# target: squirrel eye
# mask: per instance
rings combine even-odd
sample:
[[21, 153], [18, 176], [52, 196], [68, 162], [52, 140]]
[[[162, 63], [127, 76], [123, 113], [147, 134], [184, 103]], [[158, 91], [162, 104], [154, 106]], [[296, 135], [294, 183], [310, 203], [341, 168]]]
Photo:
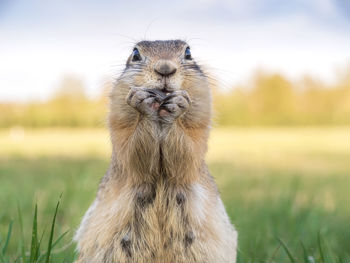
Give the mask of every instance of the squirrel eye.
[[136, 47], [135, 49], [134, 47], [132, 55], [132, 60], [133, 62], [137, 61], [141, 61], [142, 59], [139, 51]]
[[185, 51], [185, 59], [190, 60], [192, 59], [190, 48], [191, 47], [187, 47]]

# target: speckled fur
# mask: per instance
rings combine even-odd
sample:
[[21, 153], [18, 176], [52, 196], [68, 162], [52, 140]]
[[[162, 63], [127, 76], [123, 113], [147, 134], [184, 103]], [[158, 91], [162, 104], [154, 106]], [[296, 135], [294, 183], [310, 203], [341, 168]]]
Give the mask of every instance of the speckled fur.
[[[102, 180], [95, 200], [85, 215], [75, 237], [79, 254], [78, 263], [111, 262], [125, 263], [162, 262], [213, 262], [217, 263], [236, 262], [237, 233], [230, 222], [214, 182], [208, 171], [204, 160], [211, 121], [211, 95], [207, 76], [194, 60], [184, 60], [184, 54], [187, 44], [179, 40], [173, 41], [142, 41], [136, 45], [142, 57], [142, 62], [134, 62], [129, 58], [124, 71], [117, 80], [110, 97], [109, 125], [113, 150], [110, 168]], [[175, 109], [173, 113], [165, 112], [165, 118], [157, 109], [149, 114], [130, 106], [126, 101], [132, 89], [161, 89], [166, 81], [167, 90], [180, 94], [173, 102]], [[160, 59], [173, 61], [177, 68], [177, 72], [164, 80], [154, 72], [154, 65]], [[190, 103], [185, 107], [177, 107], [183, 96], [190, 97]]]

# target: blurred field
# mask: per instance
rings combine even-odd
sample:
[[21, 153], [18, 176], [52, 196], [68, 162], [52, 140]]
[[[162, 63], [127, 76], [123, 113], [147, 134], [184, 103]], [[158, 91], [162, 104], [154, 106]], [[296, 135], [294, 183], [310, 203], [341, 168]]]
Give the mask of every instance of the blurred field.
[[[213, 130], [209, 144], [208, 161], [211, 172], [217, 181], [229, 214], [239, 231], [240, 262], [289, 262], [276, 237], [281, 238], [299, 260], [303, 257], [301, 242], [305, 245], [308, 255], [315, 257], [316, 262], [321, 262], [318, 247], [317, 237], [320, 232], [324, 240], [324, 244], [332, 253], [326, 256], [335, 260], [330, 262], [350, 262], [350, 127], [315, 128], [222, 128]], [[11, 218], [17, 220], [17, 202], [23, 214], [26, 239], [29, 240], [34, 203], [38, 202], [40, 230], [44, 230], [49, 225], [55, 205], [61, 193], [63, 194], [57, 221], [57, 234], [70, 231], [60, 246], [67, 245], [84, 212], [94, 197], [99, 180], [107, 169], [110, 152], [108, 133], [103, 129], [29, 129], [14, 128], [0, 130], [0, 235], [4, 237]], [[73, 253], [74, 244], [64, 251], [59, 253], [53, 262], [71, 261]], [[9, 250], [13, 254], [17, 252], [19, 234], [17, 221], [14, 223], [14, 238], [10, 244]], [[336, 257], [340, 257], [343, 261], [336, 261]]]

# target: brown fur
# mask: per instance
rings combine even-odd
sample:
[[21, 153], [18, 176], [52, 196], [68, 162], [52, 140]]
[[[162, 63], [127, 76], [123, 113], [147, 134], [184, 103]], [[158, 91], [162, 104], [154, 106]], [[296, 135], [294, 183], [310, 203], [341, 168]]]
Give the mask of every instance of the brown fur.
[[[75, 238], [78, 243], [79, 258], [76, 262], [131, 262], [235, 262], [237, 239], [237, 235], [227, 216], [215, 184], [204, 161], [211, 120], [211, 96], [207, 77], [194, 61], [184, 59], [184, 53], [187, 45], [184, 41], [142, 41], [136, 45], [142, 57], [142, 61], [134, 62], [129, 58], [124, 72], [118, 79], [110, 97], [110, 106], [109, 123], [113, 151], [110, 168], [101, 182], [97, 197], [85, 216]], [[174, 96], [165, 107], [149, 98], [145, 89], [162, 89], [165, 87]], [[169, 61], [176, 66], [176, 73], [167, 77], [161, 77], [154, 70], [155, 64], [160, 60]], [[142, 96], [148, 97], [150, 105], [141, 100]]]

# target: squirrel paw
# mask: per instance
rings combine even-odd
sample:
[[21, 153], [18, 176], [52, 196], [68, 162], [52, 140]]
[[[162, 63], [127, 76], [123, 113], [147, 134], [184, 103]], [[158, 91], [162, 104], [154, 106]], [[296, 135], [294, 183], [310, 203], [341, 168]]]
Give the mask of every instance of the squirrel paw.
[[174, 120], [187, 111], [191, 104], [192, 103], [190, 98], [187, 92], [183, 90], [178, 90], [180, 91], [175, 91], [168, 96], [167, 96], [163, 102], [160, 106], [158, 111], [160, 119], [162, 122], [169, 123], [173, 122]]
[[159, 108], [160, 104], [157, 98], [153, 94], [142, 88], [132, 87], [129, 92], [126, 99], [127, 104], [134, 108], [141, 113], [148, 116], [154, 116], [156, 117], [157, 112]]

